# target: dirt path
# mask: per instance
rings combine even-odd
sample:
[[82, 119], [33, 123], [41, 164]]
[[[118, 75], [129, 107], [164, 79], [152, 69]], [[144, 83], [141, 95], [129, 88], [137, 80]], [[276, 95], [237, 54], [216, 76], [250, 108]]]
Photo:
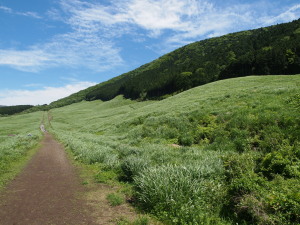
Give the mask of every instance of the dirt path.
[[43, 146], [33, 158], [21, 174], [14, 180], [11, 183], [0, 197], [0, 225], [45, 225], [49, 224], [54, 225], [66, 224], [70, 225], [91, 224], [96, 224], [91, 216], [92, 214], [91, 209], [83, 199], [84, 188], [68, 159], [61, 145], [56, 142], [50, 135], [46, 133], [42, 145]]

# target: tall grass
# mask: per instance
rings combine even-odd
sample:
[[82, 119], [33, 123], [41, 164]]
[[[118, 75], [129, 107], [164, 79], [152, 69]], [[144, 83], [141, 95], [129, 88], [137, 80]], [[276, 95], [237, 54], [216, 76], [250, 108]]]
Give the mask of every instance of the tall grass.
[[[202, 165], [195, 165], [183, 166], [167, 165], [152, 167], [145, 169], [140, 175], [135, 177], [134, 181], [135, 187], [135, 195], [141, 207], [151, 212], [166, 221], [179, 224], [203, 224], [205, 218], [217, 218], [218, 212], [220, 209], [220, 199], [224, 196], [222, 177], [222, 171], [219, 171], [221, 167], [219, 164], [210, 164], [206, 162], [202, 162]], [[211, 221], [218, 222], [215, 219]]]
[[42, 113], [38, 112], [39, 113], [34, 113], [14, 116], [6, 117], [0, 117], [0, 187], [3, 187], [9, 179], [11, 179], [17, 172], [15, 169], [18, 162], [25, 158], [29, 150], [36, 146], [42, 136], [39, 130], [39, 126], [41, 122], [42, 118]]
[[220, 81], [196, 88], [158, 102], [151, 101], [139, 102], [124, 99], [120, 96], [108, 102], [84, 102], [57, 109], [51, 111], [53, 118], [51, 131], [74, 152], [75, 157], [85, 163], [100, 165], [99, 170], [107, 172], [111, 171], [118, 176], [119, 180], [133, 184], [135, 203], [141, 208], [154, 214], [162, 220], [172, 224], [224, 224], [228, 223], [251, 224], [299, 224], [300, 199], [298, 190], [300, 166], [299, 144], [300, 132], [300, 115], [298, 103], [300, 76], [295, 76], [271, 76], [249, 77]]

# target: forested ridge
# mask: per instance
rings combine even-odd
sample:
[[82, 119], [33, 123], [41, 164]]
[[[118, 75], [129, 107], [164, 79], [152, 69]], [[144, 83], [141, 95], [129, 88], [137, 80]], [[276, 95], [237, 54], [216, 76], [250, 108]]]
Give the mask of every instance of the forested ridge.
[[0, 115], [11, 115], [22, 112], [29, 109], [33, 107], [32, 105], [19, 105], [15, 106], [0, 106]]
[[300, 19], [287, 23], [268, 27], [234, 33], [193, 43], [180, 48], [157, 59], [134, 70], [97, 85], [84, 90], [50, 104], [47, 108], [54, 108], [67, 105], [84, 100], [89, 101], [99, 99], [106, 101], [111, 99], [118, 95], [124, 95], [124, 97], [132, 99], [159, 99], [166, 95], [177, 93], [201, 85], [221, 79], [251, 75], [288, 74], [295, 74], [300, 73]]

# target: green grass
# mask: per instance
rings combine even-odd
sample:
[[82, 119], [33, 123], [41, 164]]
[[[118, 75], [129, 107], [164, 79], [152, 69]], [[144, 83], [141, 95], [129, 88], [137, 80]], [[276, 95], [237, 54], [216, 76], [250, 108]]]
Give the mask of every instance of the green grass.
[[124, 197], [119, 194], [115, 193], [111, 193], [107, 195], [107, 199], [110, 205], [113, 206], [118, 206], [124, 203], [125, 201], [124, 202]]
[[135, 220], [131, 222], [127, 220], [122, 219], [116, 223], [118, 224], [116, 225], [143, 225], [154, 224], [158, 224], [156, 223], [151, 223], [152, 221], [150, 223], [150, 219], [148, 217], [142, 216], [144, 217], [140, 217]]
[[15, 116], [5, 117], [0, 117], [0, 189], [4, 187], [6, 183], [14, 177], [21, 169], [27, 160], [35, 153], [36, 147], [42, 136], [39, 130], [39, 126], [42, 118], [42, 113], [38, 112], [37, 113], [27, 114]]
[[134, 202], [139, 208], [156, 216], [166, 223], [181, 224], [298, 224], [300, 207], [299, 189], [300, 157], [300, 116], [299, 107], [300, 75], [294, 76], [255, 76], [219, 81], [195, 88], [161, 101], [151, 101], [139, 102], [124, 99], [120, 96], [108, 102], [97, 101], [77, 103], [66, 107], [50, 110], [53, 117], [51, 131], [61, 141], [72, 150], [76, 159], [87, 164], [99, 165], [99, 173], [96, 178], [102, 183], [112, 179], [131, 184]]

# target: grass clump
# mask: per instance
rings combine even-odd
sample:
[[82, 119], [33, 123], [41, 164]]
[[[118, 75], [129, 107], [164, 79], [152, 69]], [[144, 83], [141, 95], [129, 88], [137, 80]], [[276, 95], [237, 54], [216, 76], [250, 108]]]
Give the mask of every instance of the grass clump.
[[148, 217], [144, 216], [141, 216], [139, 217], [133, 221], [130, 221], [122, 219], [116, 223], [118, 224], [116, 225], [145, 225], [152, 224], [151, 222], [150, 224], [150, 219]]
[[110, 183], [112, 181], [116, 181], [118, 176], [118, 175], [115, 171], [111, 170], [105, 171], [100, 170], [94, 177], [96, 182], [101, 183]]
[[141, 157], [136, 157], [132, 156], [127, 158], [122, 161], [121, 166], [122, 174], [120, 175], [120, 179], [124, 181], [132, 182], [133, 181], [135, 176], [136, 176], [149, 166], [149, 160], [146, 159]]
[[114, 193], [111, 193], [107, 195], [107, 198], [106, 198], [111, 206], [117, 206], [122, 204], [126, 201], [124, 201], [124, 197], [118, 194]]
[[203, 218], [207, 217], [211, 218], [216, 211], [217, 205], [217, 199], [221, 197], [221, 192], [222, 182], [215, 178], [221, 175], [220, 172], [209, 166], [195, 166], [191, 167], [175, 166], [168, 166], [156, 167], [147, 169], [134, 179], [135, 187], [135, 195], [141, 207], [146, 210], [151, 212], [165, 221], [181, 224], [185, 223], [200, 224]]

